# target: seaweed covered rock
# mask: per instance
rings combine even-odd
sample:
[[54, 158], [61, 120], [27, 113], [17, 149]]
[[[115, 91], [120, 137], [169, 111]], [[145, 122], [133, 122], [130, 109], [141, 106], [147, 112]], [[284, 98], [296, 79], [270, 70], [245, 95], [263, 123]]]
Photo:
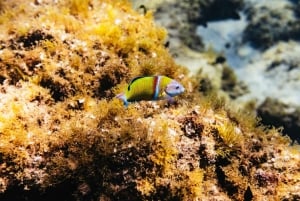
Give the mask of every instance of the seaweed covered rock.
[[169, 45], [171, 46], [171, 50], [175, 51], [176, 47], [184, 45], [194, 50], [203, 50], [203, 45], [200, 37], [196, 34], [196, 30], [197, 26], [202, 25], [206, 25], [207, 22], [220, 20], [231, 19], [238, 19], [239, 17], [238, 11], [240, 10], [243, 5], [243, 1], [239, 0], [231, 0], [227, 1], [215, 0], [208, 0], [186, 1], [170, 1], [166, 0], [158, 1], [153, 5], [153, 1], [149, 2], [137, 1], [131, 0], [137, 5], [135, 6], [141, 5], [147, 8], [148, 7], [155, 10], [155, 21], [162, 25], [168, 29], [169, 37]]
[[[283, 131], [294, 139], [299, 139], [297, 129], [288, 129], [288, 127], [293, 128], [298, 128], [298, 120], [287, 120], [286, 117], [297, 115], [297, 112], [294, 115], [292, 111], [298, 111], [300, 97], [298, 91], [299, 91], [300, 81], [299, 77], [300, 75], [300, 61], [298, 56], [300, 52], [300, 48], [297, 42], [291, 41], [287, 43], [281, 42], [265, 51], [262, 55], [260, 59], [247, 66], [239, 71], [240, 74], [246, 74], [243, 81], [247, 84], [251, 92], [238, 98], [239, 103], [251, 100], [256, 100], [255, 108], [257, 108], [258, 113], [261, 114], [262, 121], [270, 125], [282, 126], [287, 129]], [[271, 105], [267, 106], [266, 103], [270, 103], [269, 98], [273, 100]], [[276, 104], [279, 108], [275, 109]], [[270, 109], [266, 109], [266, 107], [270, 107]], [[287, 110], [287, 113], [283, 112]], [[286, 108], [287, 105], [289, 109]]]
[[300, 22], [297, 16], [297, 12], [298, 14], [296, 3], [292, 3], [291, 1], [278, 1], [272, 4], [265, 1], [262, 2], [251, 4], [247, 10], [246, 13], [250, 22], [247, 27], [244, 33], [244, 40], [249, 41], [256, 47], [262, 49], [266, 49], [270, 47], [279, 41], [298, 40], [300, 39], [299, 35], [300, 33]]
[[290, 136], [292, 140], [296, 140], [300, 143], [300, 108], [296, 106], [285, 104], [277, 100], [272, 100], [271, 98], [267, 98], [257, 109], [258, 116], [260, 116], [262, 120], [262, 124], [263, 123], [267, 125], [272, 125], [278, 127], [283, 127], [283, 131], [282, 132], [289, 135]]
[[[184, 1], [162, 1], [154, 6], [149, 7], [156, 9], [156, 20], [168, 28], [170, 39], [169, 48], [177, 63], [186, 66], [195, 74], [199, 74], [200, 91], [206, 94], [212, 92], [221, 93], [233, 100], [238, 99], [237, 103], [241, 105], [240, 99], [245, 106], [256, 110], [259, 105], [268, 97], [276, 99], [283, 104], [291, 104], [298, 108], [299, 102], [299, 97], [298, 92], [299, 80], [298, 67], [300, 63], [297, 55], [299, 55], [299, 18], [300, 14], [298, 1], [275, 1], [271, 4], [265, 1], [193, 1], [192, 3]], [[202, 50], [201, 54], [183, 46], [184, 38], [187, 37], [193, 45], [199, 46], [198, 50]], [[201, 43], [191, 35], [195, 33], [195, 28], [200, 25], [204, 25], [197, 32], [202, 36]], [[208, 48], [208, 52], [203, 52], [203, 44]], [[190, 30], [181, 27], [193, 27]], [[231, 23], [226, 19], [234, 19]], [[288, 132], [292, 137], [296, 134]], [[220, 21], [220, 23], [212, 23], [210, 22]], [[197, 49], [186, 44], [186, 45], [193, 49]], [[209, 27], [204, 27], [207, 22]], [[234, 70], [238, 72], [236, 77]], [[190, 34], [185, 33], [184, 31], [190, 32]], [[187, 10], [187, 12], [182, 12], [182, 10]], [[184, 37], [179, 37], [182, 33]], [[278, 125], [278, 121], [273, 123]], [[238, 20], [239, 15], [242, 17]], [[262, 122], [266, 122], [263, 118]], [[213, 48], [216, 52], [212, 51]]]
[[[140, 14], [134, 11], [126, 1], [80, 1], [76, 0], [60, 1], [46, 1], [1, 1], [0, 29], [2, 30], [0, 39], [0, 200], [32, 201], [51, 200], [189, 200], [239, 200], [243, 199], [268, 200], [299, 200], [300, 166], [299, 147], [290, 145], [291, 141], [275, 129], [269, 129], [259, 126], [254, 116], [245, 111], [236, 111], [213, 93], [209, 93], [205, 96], [199, 93], [199, 85], [194, 78], [188, 76], [186, 69], [176, 64], [165, 47], [166, 30], [154, 24], [151, 12]], [[139, 75], [152, 75], [161, 74], [176, 79], [185, 86], [187, 92], [175, 98], [175, 103], [143, 101], [130, 104], [127, 109], [114, 96], [123, 89], [130, 78]], [[222, 75], [233, 79], [226, 85], [231, 86], [236, 83], [231, 73], [227, 72]]]
[[[213, 91], [218, 91], [231, 98], [236, 98], [246, 93], [247, 92], [247, 88], [242, 82], [238, 80], [234, 72], [229, 67], [223, 54], [215, 52], [210, 50], [206, 52], [203, 45], [200, 36], [196, 31], [197, 27], [201, 25], [206, 26], [207, 23], [217, 21], [232, 19], [240, 19], [239, 12], [244, 7], [244, 1], [237, 0], [229, 1], [210, 0], [188, 1], [178, 1], [174, 0], [170, 1], [166, 0], [148, 1], [136, 1], [132, 0], [136, 9], [140, 11], [141, 7], [154, 10], [155, 21], [168, 29], [168, 41], [167, 46], [174, 58], [176, 62], [182, 65], [187, 66], [191, 73], [200, 75], [199, 80], [201, 87], [200, 91], [205, 93]], [[228, 92], [228, 96], [224, 94]]]

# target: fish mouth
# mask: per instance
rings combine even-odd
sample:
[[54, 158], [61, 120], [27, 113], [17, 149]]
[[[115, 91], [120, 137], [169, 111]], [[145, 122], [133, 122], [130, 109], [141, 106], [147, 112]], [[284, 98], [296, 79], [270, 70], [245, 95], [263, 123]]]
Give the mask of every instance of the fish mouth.
[[168, 91], [166, 90], [164, 90], [167, 95], [171, 97], [172, 97], [182, 94], [185, 90], [185, 89], [183, 86], [179, 91], [179, 92], [174, 94], [166, 92]]
[[165, 88], [164, 91], [168, 96], [172, 97], [175, 96], [169, 93], [168, 92]]

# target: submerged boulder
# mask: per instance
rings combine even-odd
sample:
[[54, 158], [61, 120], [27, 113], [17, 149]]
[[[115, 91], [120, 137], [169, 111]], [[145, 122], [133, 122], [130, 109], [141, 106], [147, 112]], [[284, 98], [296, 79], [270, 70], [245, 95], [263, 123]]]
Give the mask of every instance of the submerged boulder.
[[[282, 135], [278, 130], [261, 126], [251, 112], [238, 110], [214, 93], [199, 93], [199, 82], [189, 75], [185, 68], [175, 63], [165, 46], [166, 34], [165, 29], [156, 25], [150, 12], [140, 14], [132, 9], [127, 1], [79, 1], [75, 0], [61, 1], [46, 1], [2, 1], [0, 19], [0, 123], [0, 200], [32, 201], [51, 200], [225, 200], [295, 200], [299, 199], [300, 165], [299, 145], [291, 145], [290, 139]], [[140, 75], [158, 75], [166, 75], [179, 81], [186, 87], [186, 92], [176, 98], [171, 104], [164, 100], [156, 102], [142, 101], [130, 104], [127, 109], [114, 96], [123, 90], [131, 78]], [[229, 77], [226, 86], [236, 85], [236, 81], [230, 72], [223, 74], [224, 78]]]

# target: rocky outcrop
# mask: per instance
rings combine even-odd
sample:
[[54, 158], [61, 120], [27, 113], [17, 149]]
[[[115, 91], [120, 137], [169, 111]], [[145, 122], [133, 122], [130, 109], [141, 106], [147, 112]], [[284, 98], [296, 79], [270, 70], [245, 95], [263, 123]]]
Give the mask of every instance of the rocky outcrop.
[[[291, 144], [290, 139], [282, 135], [278, 129], [260, 126], [252, 112], [236, 109], [213, 92], [199, 93], [199, 81], [205, 77], [200, 75], [198, 80], [190, 76], [185, 68], [175, 63], [165, 46], [166, 30], [154, 24], [150, 11], [140, 14], [132, 10], [126, 1], [76, 1], [23, 1], [1, 1], [0, 31], [0, 200], [30, 201], [53, 200], [121, 200], [273, 200], [299, 200], [300, 164], [299, 146]], [[115, 95], [124, 90], [131, 78], [140, 75], [154, 75], [161, 74], [177, 79], [186, 89], [185, 93], [179, 96], [171, 104], [164, 100], [155, 102], [149, 101], [134, 102], [125, 108], [120, 100], [116, 99]], [[224, 91], [236, 85], [237, 81], [229, 69], [218, 75], [223, 78]], [[207, 64], [223, 67], [222, 59], [208, 53], [203, 59]], [[213, 87], [221, 86], [221, 80], [212, 82]]]

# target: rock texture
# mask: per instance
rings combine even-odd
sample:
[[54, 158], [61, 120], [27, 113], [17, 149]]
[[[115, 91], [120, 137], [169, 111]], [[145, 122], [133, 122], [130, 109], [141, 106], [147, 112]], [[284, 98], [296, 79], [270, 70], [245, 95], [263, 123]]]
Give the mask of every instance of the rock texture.
[[[284, 0], [271, 3], [267, 1], [246, 0], [244, 1], [196, 1], [191, 4], [184, 4], [187, 2], [163, 1], [155, 6], [159, 7], [155, 14], [157, 22], [165, 25], [170, 31], [170, 52], [174, 55], [176, 62], [189, 68], [193, 74], [200, 74], [201, 91], [205, 94], [207, 90], [214, 91], [219, 90], [219, 92], [236, 101], [238, 105], [250, 107], [254, 110], [258, 109], [263, 102], [270, 98], [279, 102], [283, 105], [289, 105], [293, 111], [298, 111], [300, 101], [298, 90], [300, 85], [299, 80], [299, 35], [300, 25], [299, 2]], [[297, 140], [299, 131], [289, 130], [288, 135], [292, 136]], [[184, 37], [188, 37], [191, 43], [199, 48], [193, 47], [184, 42]], [[268, 122], [273, 125], [279, 126], [278, 121], [272, 123], [263, 119], [262, 122]], [[181, 31], [184, 26], [193, 28], [184, 30], [188, 32]], [[195, 40], [194, 34], [196, 29], [199, 37]], [[228, 72], [228, 67], [233, 68], [232, 74]], [[281, 122], [285, 122], [283, 116]], [[182, 38], [179, 33], [184, 34]], [[262, 114], [261, 118], [266, 117]]]
[[292, 140], [300, 141], [300, 118], [299, 120], [300, 114], [300, 108], [286, 104], [284, 104], [275, 99], [275, 100], [270, 99], [272, 98], [268, 98], [258, 107], [257, 111], [258, 117], [259, 115], [262, 119], [262, 123], [272, 126], [281, 127], [283, 128], [282, 132], [289, 135], [290, 136]]
[[[199, 92], [199, 80], [205, 80], [200, 74], [198, 80], [190, 76], [185, 68], [176, 64], [166, 48], [166, 30], [154, 24], [151, 12], [141, 13], [135, 12], [126, 1], [71, 0], [67, 1], [23, 1], [1, 1], [0, 28], [0, 199], [9, 201], [74, 200], [110, 200], [114, 201], [153, 200], [299, 200], [300, 164], [299, 146], [291, 144], [291, 140], [275, 128], [267, 128], [260, 125], [253, 114], [246, 110], [239, 110], [229, 104], [214, 91]], [[180, 81], [186, 87], [186, 92], [175, 99], [174, 103], [170, 104], [164, 100], [155, 102], [147, 101], [135, 102], [125, 108], [120, 100], [114, 98], [115, 94], [121, 92], [133, 76], [163, 74]], [[207, 54], [203, 59], [208, 64], [224, 67], [221, 59], [216, 59], [214, 54]], [[232, 81], [225, 82], [223, 86], [233, 86], [237, 83], [230, 70], [218, 75]], [[221, 86], [220, 81], [214, 81], [210, 86]]]
[[258, 48], [262, 49], [266, 49], [277, 43], [279, 41], [300, 40], [300, 20], [297, 14], [297, 7], [292, 2], [288, 1], [277, 1], [271, 4], [267, 1], [262, 1], [260, 2], [251, 3], [246, 10], [246, 14], [248, 18], [249, 23], [244, 33], [244, 40], [247, 42], [251, 41], [251, 44]]
[[[297, 118], [293, 120], [287, 120], [287, 116], [298, 116], [300, 97], [298, 92], [300, 84], [300, 61], [298, 57], [300, 50], [300, 45], [296, 42], [285, 43], [281, 42], [264, 52], [260, 58], [256, 61], [237, 72], [241, 74], [246, 74], [249, 76], [244, 76], [244, 81], [248, 86], [251, 93], [246, 94], [243, 96], [239, 97], [238, 101], [243, 102], [250, 100], [256, 100], [256, 106], [258, 109], [258, 114], [262, 117], [262, 122], [279, 127], [281, 126], [285, 127], [284, 132], [293, 138], [299, 141], [299, 131]], [[269, 99], [271, 99], [277, 104], [266, 105], [270, 102]], [[268, 115], [263, 112], [266, 108]], [[271, 107], [268, 109], [265, 107]], [[283, 112], [287, 110], [289, 112]], [[270, 121], [274, 119], [274, 122]]]

